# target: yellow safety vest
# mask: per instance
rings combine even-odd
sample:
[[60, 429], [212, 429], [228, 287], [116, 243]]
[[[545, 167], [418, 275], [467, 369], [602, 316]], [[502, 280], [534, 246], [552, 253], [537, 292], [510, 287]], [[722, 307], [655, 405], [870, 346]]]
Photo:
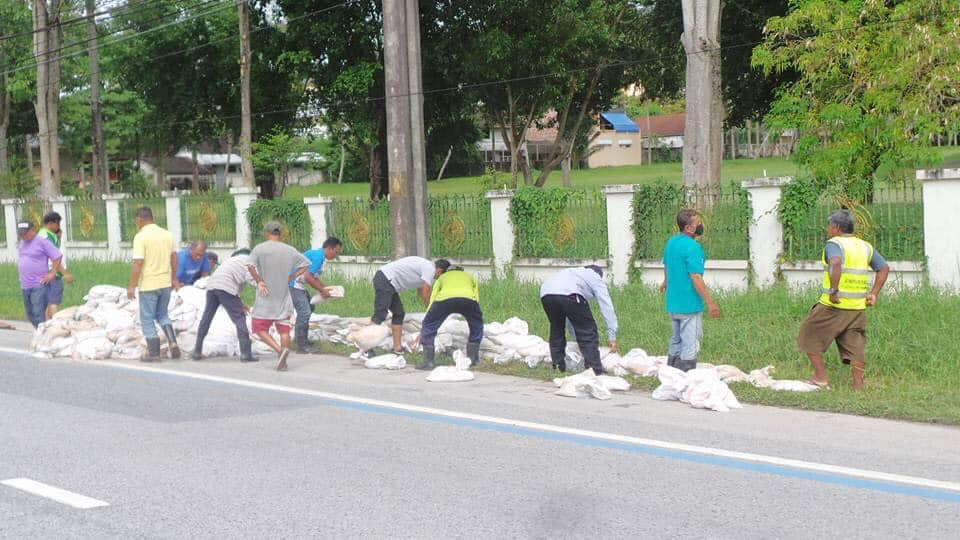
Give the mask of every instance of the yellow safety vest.
[[829, 291], [831, 287], [830, 278], [829, 263], [826, 259], [826, 250], [824, 250], [823, 261], [825, 268], [822, 286], [822, 292], [819, 302], [827, 306], [848, 310], [865, 310], [871, 270], [869, 264], [873, 256], [874, 250], [873, 246], [867, 242], [858, 238], [850, 236], [836, 236], [827, 241], [837, 245], [842, 249], [843, 256], [841, 276], [838, 287], [839, 305], [830, 301]]

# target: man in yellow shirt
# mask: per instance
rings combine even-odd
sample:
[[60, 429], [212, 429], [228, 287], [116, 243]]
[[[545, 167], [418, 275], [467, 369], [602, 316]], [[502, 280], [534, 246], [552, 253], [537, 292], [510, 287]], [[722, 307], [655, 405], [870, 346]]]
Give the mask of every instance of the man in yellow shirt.
[[139, 230], [133, 241], [133, 263], [128, 290], [128, 298], [132, 299], [136, 298], [136, 290], [139, 286], [139, 311], [143, 334], [148, 345], [148, 356], [141, 361], [157, 363], [160, 359], [160, 339], [157, 332], [156, 325], [161, 327], [168, 341], [168, 350], [171, 358], [179, 358], [180, 353], [176, 338], [176, 333], [168, 316], [168, 308], [177, 267], [177, 256], [172, 235], [168, 231], [154, 224], [152, 210], [147, 207], [140, 207], [136, 213], [136, 223]]
[[437, 278], [432, 289], [428, 311], [423, 319], [421, 331], [421, 344], [423, 348], [424, 362], [416, 369], [429, 370], [434, 369], [435, 347], [435, 339], [440, 327], [450, 314], [457, 313], [465, 317], [470, 331], [467, 346], [467, 354], [471, 361], [471, 367], [478, 365], [480, 345], [483, 337], [483, 317], [479, 302], [479, 292], [477, 280], [460, 266], [449, 268]]

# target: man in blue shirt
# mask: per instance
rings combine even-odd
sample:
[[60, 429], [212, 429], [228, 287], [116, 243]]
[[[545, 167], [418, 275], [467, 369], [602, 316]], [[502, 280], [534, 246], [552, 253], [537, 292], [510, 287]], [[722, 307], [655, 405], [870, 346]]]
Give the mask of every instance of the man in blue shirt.
[[706, 305], [710, 318], [717, 318], [720, 314], [719, 308], [711, 297], [703, 280], [705, 261], [704, 251], [696, 239], [704, 234], [704, 229], [700, 215], [695, 210], [685, 209], [677, 214], [677, 224], [680, 232], [669, 239], [665, 246], [663, 259], [665, 278], [660, 290], [666, 292], [666, 310], [671, 321], [673, 331], [668, 350], [668, 365], [686, 371], [695, 369], [703, 332], [702, 314]]
[[590, 307], [589, 301], [596, 298], [607, 329], [609, 348], [615, 353], [617, 349], [616, 337], [618, 328], [618, 320], [607, 287], [602, 278], [604, 272], [597, 266], [593, 265], [582, 268], [569, 268], [554, 274], [542, 284], [540, 292], [542, 306], [550, 322], [550, 333], [549, 342], [551, 354], [552, 366], [562, 372], [566, 371], [566, 323], [569, 322], [584, 359], [585, 368], [592, 368], [597, 375], [604, 373], [599, 350], [599, 338], [597, 326]]
[[330, 237], [325, 240], [320, 249], [312, 249], [302, 253], [311, 263], [305, 271], [295, 274], [289, 284], [291, 297], [297, 315], [294, 330], [294, 335], [298, 351], [302, 354], [315, 354], [320, 350], [310, 345], [308, 338], [309, 323], [313, 308], [310, 301], [310, 296], [306, 289], [305, 282], [310, 284], [316, 288], [321, 297], [328, 298], [329, 294], [323, 284], [319, 281], [318, 276], [322, 273], [325, 262], [337, 258], [342, 248], [342, 243], [337, 237]]
[[188, 248], [184, 248], [178, 255], [178, 264], [175, 279], [175, 287], [179, 288], [185, 285], [193, 285], [195, 281], [210, 274], [210, 264], [206, 255], [207, 247], [204, 241], [201, 240], [192, 242]]

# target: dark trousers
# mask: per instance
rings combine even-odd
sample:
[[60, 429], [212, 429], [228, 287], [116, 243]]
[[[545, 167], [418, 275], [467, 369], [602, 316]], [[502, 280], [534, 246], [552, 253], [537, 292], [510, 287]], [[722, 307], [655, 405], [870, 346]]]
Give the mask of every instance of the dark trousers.
[[377, 271], [373, 279], [373, 284], [375, 297], [374, 302], [374, 313], [371, 319], [373, 323], [380, 324], [386, 320], [388, 310], [392, 315], [391, 320], [391, 324], [397, 326], [403, 324], [405, 316], [405, 310], [399, 295], [389, 280], [381, 271]]
[[218, 308], [223, 307], [236, 327], [239, 342], [243, 343], [250, 340], [242, 300], [237, 296], [221, 290], [207, 290], [205, 308], [198, 329], [195, 350], [202, 351], [203, 341], [209, 331], [210, 326]]
[[431, 305], [422, 322], [421, 335], [421, 344], [425, 347], [433, 348], [436, 336], [440, 327], [450, 314], [457, 313], [464, 316], [468, 324], [469, 330], [468, 343], [480, 343], [483, 337], [483, 316], [478, 302], [467, 298], [451, 298], [446, 300], [435, 302]]
[[567, 296], [563, 295], [547, 295], [541, 298], [541, 302], [550, 324], [550, 330], [549, 343], [553, 365], [564, 365], [566, 345], [566, 321], [570, 321], [575, 333], [576, 340], [584, 358], [585, 367], [600, 370], [602, 366], [599, 349], [599, 339], [597, 326], [588, 302], [578, 295]]

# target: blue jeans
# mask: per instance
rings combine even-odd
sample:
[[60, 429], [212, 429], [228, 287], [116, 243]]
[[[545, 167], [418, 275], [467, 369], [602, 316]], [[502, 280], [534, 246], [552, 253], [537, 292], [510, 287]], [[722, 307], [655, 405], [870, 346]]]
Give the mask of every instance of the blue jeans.
[[701, 312], [688, 314], [669, 314], [673, 330], [673, 334], [670, 341], [668, 351], [668, 356], [677, 356], [684, 361], [691, 361], [696, 359], [700, 349], [700, 344], [703, 334], [703, 314]]
[[139, 312], [142, 329], [143, 334], [145, 338], [159, 338], [156, 325], [163, 327], [171, 324], [168, 314], [168, 310], [171, 294], [171, 287], [151, 291], [139, 292]]
[[309, 325], [310, 317], [313, 312], [313, 307], [310, 301], [311, 299], [309, 293], [303, 289], [298, 289], [291, 287], [289, 290], [294, 307], [297, 316], [296, 321], [296, 328]]
[[35, 328], [45, 321], [45, 314], [48, 303], [48, 298], [49, 288], [46, 284], [41, 286], [29, 289], [22, 289], [23, 301], [27, 316], [31, 323]]

